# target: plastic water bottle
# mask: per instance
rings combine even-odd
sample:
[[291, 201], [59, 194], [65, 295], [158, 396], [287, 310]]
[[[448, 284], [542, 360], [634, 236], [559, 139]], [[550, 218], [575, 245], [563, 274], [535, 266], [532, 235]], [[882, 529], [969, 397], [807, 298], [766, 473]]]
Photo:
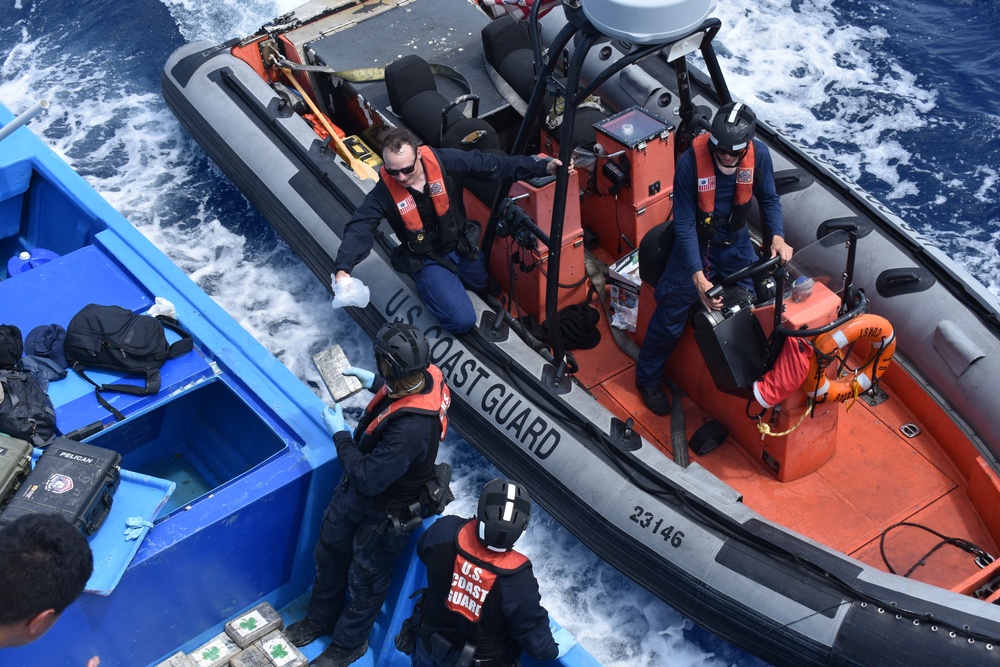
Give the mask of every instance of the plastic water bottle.
[[43, 248], [37, 248], [31, 251], [23, 251], [9, 259], [7, 265], [7, 272], [9, 278], [18, 275], [60, 257], [57, 253]]
[[812, 294], [814, 282], [812, 278], [805, 276], [800, 276], [794, 280], [792, 288], [792, 300], [795, 302], [801, 302], [807, 300]]

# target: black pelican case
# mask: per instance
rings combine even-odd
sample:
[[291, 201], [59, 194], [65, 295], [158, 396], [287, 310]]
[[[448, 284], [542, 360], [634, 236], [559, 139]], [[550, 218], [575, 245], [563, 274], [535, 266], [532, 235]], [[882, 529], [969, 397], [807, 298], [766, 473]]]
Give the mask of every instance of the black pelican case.
[[9, 498], [15, 493], [26, 477], [31, 467], [30, 462], [33, 449], [31, 444], [25, 441], [8, 436], [0, 433], [0, 509], [4, 506]]
[[45, 450], [19, 489], [0, 514], [0, 527], [24, 514], [34, 513], [62, 514], [86, 535], [94, 534], [104, 521], [112, 506], [114, 494], [119, 485], [121, 456], [118, 452], [58, 437]]

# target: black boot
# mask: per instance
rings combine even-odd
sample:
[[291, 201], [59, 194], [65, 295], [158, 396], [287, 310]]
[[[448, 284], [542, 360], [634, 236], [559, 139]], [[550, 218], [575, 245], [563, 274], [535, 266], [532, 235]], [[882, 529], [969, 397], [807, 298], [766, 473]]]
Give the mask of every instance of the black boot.
[[289, 642], [297, 647], [305, 646], [311, 643], [320, 636], [329, 634], [333, 631], [333, 627], [326, 627], [315, 622], [307, 616], [302, 620], [295, 623], [285, 629], [283, 633], [285, 637]]
[[637, 384], [637, 388], [642, 399], [646, 407], [653, 413], [657, 415], [666, 415], [670, 414], [671, 405], [670, 401], [661, 388], [659, 384], [652, 386], [645, 386]]
[[366, 652], [368, 648], [368, 642], [366, 641], [361, 645], [351, 649], [346, 649], [331, 643], [326, 650], [321, 653], [315, 660], [309, 664], [313, 667], [346, 667], [362, 657]]

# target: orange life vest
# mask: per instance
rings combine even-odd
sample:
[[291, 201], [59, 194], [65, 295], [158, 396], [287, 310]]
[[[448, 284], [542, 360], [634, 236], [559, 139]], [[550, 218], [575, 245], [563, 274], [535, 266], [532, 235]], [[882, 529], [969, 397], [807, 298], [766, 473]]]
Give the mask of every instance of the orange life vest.
[[[699, 230], [702, 231], [702, 225], [710, 226], [713, 234], [718, 222], [714, 221], [716, 178], [716, 165], [709, 142], [709, 134], [705, 133], [695, 138], [692, 143], [697, 168], [698, 214]], [[755, 152], [752, 140], [748, 145], [746, 151], [736, 167], [736, 187], [733, 207], [727, 226], [730, 231], [736, 231], [745, 225], [753, 193], [755, 162]]]
[[529, 563], [528, 557], [516, 551], [497, 552], [487, 549], [476, 536], [476, 519], [471, 519], [459, 531], [456, 538], [456, 555], [453, 566], [452, 579], [446, 602], [446, 607], [474, 623], [480, 620], [484, 602], [492, 589], [499, 575], [517, 571]]
[[[388, 398], [390, 391], [388, 385], [384, 385], [374, 396], [367, 407], [358, 428], [361, 437], [356, 439], [360, 444], [362, 440], [376, 441], [379, 434], [393, 418], [405, 413], [412, 413], [438, 415], [440, 424], [439, 440], [444, 440], [448, 424], [447, 411], [450, 405], [450, 391], [440, 370], [435, 365], [430, 365], [427, 370], [432, 380], [431, 391], [408, 395], [392, 401], [385, 409], [377, 412], [380, 403]], [[364, 446], [360, 447], [364, 452]]]
[[432, 244], [436, 238], [442, 246], [449, 246], [457, 237], [457, 223], [451, 207], [443, 170], [433, 150], [426, 146], [418, 146], [418, 158], [422, 163], [427, 183], [427, 189], [437, 219], [437, 229], [431, 230], [426, 229], [411, 192], [387, 174], [384, 164], [380, 171], [381, 182], [385, 184], [396, 205], [404, 226], [405, 234], [411, 249], [418, 254], [427, 254], [433, 250]]

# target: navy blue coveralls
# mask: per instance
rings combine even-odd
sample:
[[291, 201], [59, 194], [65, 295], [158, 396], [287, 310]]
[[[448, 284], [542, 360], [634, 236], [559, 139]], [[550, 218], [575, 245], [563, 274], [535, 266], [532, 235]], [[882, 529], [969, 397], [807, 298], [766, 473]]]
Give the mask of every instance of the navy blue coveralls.
[[[417, 554], [427, 567], [428, 588], [422, 603], [422, 628], [436, 630], [459, 649], [467, 641], [473, 640], [477, 647], [473, 666], [503, 667], [517, 664], [522, 650], [538, 660], [554, 660], [559, 653], [548, 623], [548, 613], [542, 605], [538, 585], [530, 564], [509, 574], [501, 574], [486, 597], [479, 622], [475, 625], [444, 605], [452, 584], [453, 566], [457, 551], [456, 545], [458, 532], [470, 520], [449, 514], [436, 520], [420, 538]], [[418, 633], [412, 660], [413, 667], [437, 667], [430, 655], [426, 640]]]
[[[448, 247], [434, 247], [435, 251], [458, 267], [456, 273], [429, 257], [423, 255], [423, 269], [410, 274], [413, 278], [424, 302], [445, 329], [453, 333], [465, 333], [475, 326], [476, 316], [466, 290], [481, 291], [486, 287], [488, 277], [482, 251], [472, 261], [457, 251], [457, 242]], [[466, 218], [463, 196], [464, 179], [468, 177], [487, 182], [517, 181], [546, 175], [547, 160], [530, 156], [499, 156], [494, 154], [443, 148], [434, 150], [443, 171], [451, 207], [460, 223], [458, 239], [463, 238]], [[387, 219], [399, 239], [406, 240], [405, 228], [395, 202], [385, 184], [380, 181], [368, 195], [345, 226], [344, 234], [335, 263], [335, 271], [351, 272], [353, 267], [367, 257], [373, 245], [377, 227], [383, 218]], [[409, 189], [427, 229], [436, 229], [436, 217], [428, 193]]]
[[[680, 339], [692, 307], [700, 302], [700, 297], [691, 277], [701, 269], [709, 280], [716, 282], [757, 260], [746, 224], [733, 233], [722, 226], [711, 241], [699, 240], [695, 226], [698, 197], [697, 182], [697, 169], [694, 151], [689, 148], [677, 162], [674, 181], [674, 221], [675, 241], [671, 255], [655, 289], [656, 308], [649, 323], [636, 364], [636, 384], [642, 386], [656, 386], [660, 381], [665, 364]], [[784, 236], [780, 200], [775, 189], [772, 158], [766, 146], [754, 139], [755, 177], [753, 195], [759, 205], [763, 222], [771, 236]], [[715, 163], [716, 188], [715, 195], [715, 218], [726, 220], [732, 211], [736, 188], [736, 174], [723, 175]]]
[[[306, 616], [322, 626], [333, 627], [332, 643], [350, 650], [366, 641], [387, 594], [395, 562], [409, 539], [408, 535], [385, 531], [387, 512], [405, 506], [418, 499], [420, 488], [433, 477], [441, 427], [439, 416], [407, 412], [391, 419], [377, 442], [371, 443], [367, 437], [357, 446], [364, 419], [353, 437], [347, 430], [336, 433], [334, 439], [344, 472], [325, 513], [319, 540], [314, 553], [317, 572]], [[371, 392], [377, 393], [386, 381], [377, 377]], [[425, 373], [427, 384], [423, 392], [433, 391], [430, 373]], [[384, 400], [373, 411], [377, 414], [387, 407]], [[350, 604], [345, 608], [345, 592], [350, 589]]]

